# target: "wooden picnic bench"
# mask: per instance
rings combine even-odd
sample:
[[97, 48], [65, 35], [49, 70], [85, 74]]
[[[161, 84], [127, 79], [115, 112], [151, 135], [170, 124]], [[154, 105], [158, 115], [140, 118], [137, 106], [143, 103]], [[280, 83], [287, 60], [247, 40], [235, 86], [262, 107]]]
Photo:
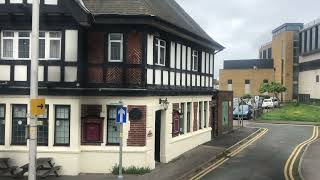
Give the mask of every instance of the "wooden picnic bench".
[[15, 170], [16, 170], [18, 166], [10, 166], [9, 162], [10, 158], [0, 158], [0, 175], [4, 175], [8, 173], [12, 174], [10, 175], [15, 175]]
[[[61, 166], [55, 166], [55, 163], [54, 163], [52, 158], [38, 158], [37, 161], [37, 176], [42, 177], [40, 178], [45, 178], [52, 174], [53, 174], [57, 177], [59, 176], [58, 172], [61, 168]], [[26, 164], [20, 167], [22, 170], [16, 174], [16, 177], [23, 177], [26, 172], [28, 172], [29, 164]]]

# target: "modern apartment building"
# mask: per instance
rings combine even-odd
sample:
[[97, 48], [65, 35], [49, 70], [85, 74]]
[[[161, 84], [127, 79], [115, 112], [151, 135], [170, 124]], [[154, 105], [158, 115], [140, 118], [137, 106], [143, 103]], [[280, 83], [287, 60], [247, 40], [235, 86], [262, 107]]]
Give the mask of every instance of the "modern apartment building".
[[[284, 93], [280, 94], [279, 98], [283, 101], [291, 101], [298, 98], [299, 62], [299, 31], [303, 28], [303, 24], [299, 23], [285, 23], [272, 31], [272, 41], [262, 46], [259, 50], [259, 59], [244, 60], [224, 61], [225, 66], [223, 70], [220, 70], [220, 90], [231, 90], [230, 84], [234, 84], [232, 89], [235, 93], [234, 96], [242, 96], [246, 94], [259, 95], [259, 92], [257, 91], [263, 82], [277, 81], [287, 87], [288, 90]], [[262, 68], [264, 72], [261, 72], [261, 68], [259, 68], [259, 64], [264, 64], [265, 62], [269, 66], [262, 66], [267, 68]], [[249, 82], [255, 82], [254, 85], [249, 86], [253, 88], [252, 92], [248, 90]], [[231, 69], [229, 64], [233, 64]], [[257, 63], [257, 66], [253, 65]]]
[[314, 21], [305, 25], [304, 29], [301, 30], [300, 35], [301, 42], [300, 43], [301, 48], [300, 51], [301, 52], [299, 60], [300, 65], [299, 82], [299, 100], [304, 101], [320, 101], [320, 82], [319, 78], [320, 74], [320, 18]]
[[[213, 94], [214, 55], [224, 48], [209, 36], [174, 0], [146, 0], [142, 1], [120, 0], [41, 0], [40, 30], [39, 95], [46, 99], [47, 114], [39, 118], [38, 135], [38, 157], [52, 157], [57, 165], [62, 166], [62, 175], [76, 175], [80, 173], [108, 173], [118, 161], [118, 152], [120, 140], [119, 125], [115, 123], [116, 107], [120, 100], [129, 109], [128, 122], [124, 126], [123, 140], [124, 148], [124, 167], [133, 166], [154, 168], [157, 161], [167, 163], [187, 151], [201, 144], [211, 140], [212, 122], [211, 102]], [[1, 51], [0, 66], [0, 157], [6, 157], [14, 160], [15, 165], [20, 166], [28, 162], [28, 148], [25, 136], [25, 126], [28, 122], [30, 73], [31, 0], [0, 0]]]

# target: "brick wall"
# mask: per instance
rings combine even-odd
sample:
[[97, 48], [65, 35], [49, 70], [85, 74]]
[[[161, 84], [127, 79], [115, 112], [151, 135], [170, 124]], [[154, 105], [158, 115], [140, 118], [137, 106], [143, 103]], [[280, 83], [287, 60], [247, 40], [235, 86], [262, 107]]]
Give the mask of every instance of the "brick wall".
[[194, 112], [193, 110], [194, 114], [193, 112], [194, 116], [193, 127], [193, 131], [197, 131], [198, 129], [198, 125], [197, 121], [198, 117], [198, 102], [194, 102], [193, 104]]
[[130, 112], [133, 108], [138, 108], [142, 113], [142, 115], [140, 119], [136, 120], [131, 120], [129, 117], [130, 123], [130, 130], [128, 133], [127, 145], [130, 146], [145, 146], [146, 144], [146, 106], [138, 106], [130, 105], [129, 104], [128, 109], [129, 114]]

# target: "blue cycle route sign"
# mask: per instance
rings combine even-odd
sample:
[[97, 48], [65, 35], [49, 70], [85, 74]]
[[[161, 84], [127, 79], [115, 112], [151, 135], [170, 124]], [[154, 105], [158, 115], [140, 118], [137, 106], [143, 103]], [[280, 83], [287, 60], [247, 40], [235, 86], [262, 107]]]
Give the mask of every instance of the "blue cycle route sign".
[[125, 107], [120, 106], [117, 108], [117, 112], [116, 123], [121, 124], [122, 124], [126, 123], [127, 115], [127, 108]]

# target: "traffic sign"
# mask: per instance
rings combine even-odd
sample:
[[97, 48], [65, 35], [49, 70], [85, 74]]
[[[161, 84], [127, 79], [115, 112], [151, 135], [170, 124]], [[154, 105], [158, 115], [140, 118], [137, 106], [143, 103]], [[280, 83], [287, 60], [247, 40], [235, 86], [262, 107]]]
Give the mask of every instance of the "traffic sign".
[[46, 113], [45, 104], [45, 99], [31, 99], [31, 103], [30, 101], [31, 107], [31, 115], [34, 116], [44, 115]]
[[122, 106], [119, 106], [117, 109], [117, 114], [116, 123], [122, 124], [126, 123], [127, 113], [127, 108]]

